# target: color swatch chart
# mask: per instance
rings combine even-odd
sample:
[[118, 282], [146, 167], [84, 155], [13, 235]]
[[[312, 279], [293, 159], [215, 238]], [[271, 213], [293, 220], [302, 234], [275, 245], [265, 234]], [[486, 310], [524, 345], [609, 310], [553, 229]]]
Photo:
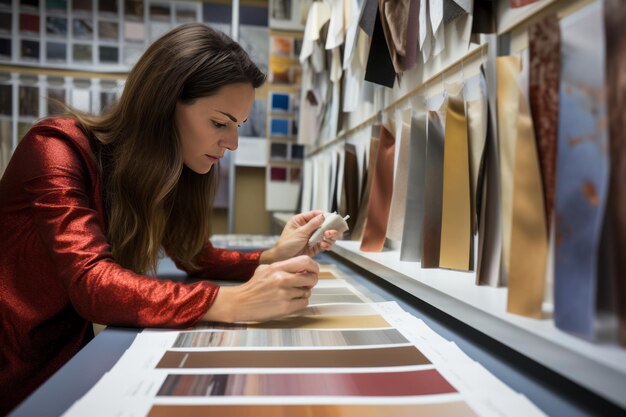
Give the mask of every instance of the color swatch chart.
[[122, 416], [126, 417], [201, 416], [308, 416], [376, 417], [425, 415], [439, 417], [512, 416], [544, 416], [526, 397], [511, 389], [466, 355], [453, 343], [442, 338], [418, 318], [407, 313], [396, 302], [373, 302], [349, 282], [332, 265], [321, 265], [319, 284], [313, 289], [309, 307], [294, 315], [262, 323], [207, 323], [180, 331], [148, 329], [139, 334], [114, 367], [82, 398], [67, 411], [64, 416]]

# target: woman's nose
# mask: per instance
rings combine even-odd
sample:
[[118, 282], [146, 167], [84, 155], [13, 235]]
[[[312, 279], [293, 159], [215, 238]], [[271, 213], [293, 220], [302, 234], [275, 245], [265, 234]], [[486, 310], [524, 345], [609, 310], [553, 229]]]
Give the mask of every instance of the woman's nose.
[[227, 149], [231, 151], [237, 150], [238, 146], [238, 133], [236, 129], [234, 132], [230, 133], [224, 137], [222, 141], [222, 145]]

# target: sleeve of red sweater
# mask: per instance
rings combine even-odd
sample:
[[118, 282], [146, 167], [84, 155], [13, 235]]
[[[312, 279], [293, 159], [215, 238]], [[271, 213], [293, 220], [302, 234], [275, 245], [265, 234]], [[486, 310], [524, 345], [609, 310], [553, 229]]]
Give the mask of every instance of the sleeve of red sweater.
[[122, 267], [113, 260], [110, 248], [93, 203], [91, 180], [85, 161], [74, 145], [67, 140], [47, 137], [35, 138], [30, 161], [32, 174], [24, 181], [24, 190], [29, 196], [30, 208], [36, 231], [47, 247], [58, 277], [66, 287], [71, 302], [78, 313], [86, 319], [103, 324], [148, 327], [160, 326], [183, 327], [194, 324], [202, 317], [216, 297], [219, 287], [207, 281], [190, 284], [177, 283], [138, 274]]
[[186, 272], [191, 276], [210, 278], [214, 279], [237, 280], [247, 280], [252, 277], [256, 268], [259, 266], [259, 260], [262, 251], [244, 252], [223, 249], [214, 247], [211, 242], [207, 242], [203, 248], [194, 259], [197, 269], [193, 270], [186, 268], [178, 262], [174, 260], [178, 268]]

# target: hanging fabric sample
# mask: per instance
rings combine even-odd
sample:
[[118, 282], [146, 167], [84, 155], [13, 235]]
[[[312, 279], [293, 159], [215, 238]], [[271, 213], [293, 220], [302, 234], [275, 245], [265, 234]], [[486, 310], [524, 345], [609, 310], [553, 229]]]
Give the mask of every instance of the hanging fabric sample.
[[555, 211], [556, 232], [558, 237], [555, 249], [555, 323], [558, 328], [589, 338], [595, 337], [597, 277], [599, 250], [605, 211], [608, 176], [608, 140], [606, 126], [607, 114], [604, 91], [605, 77], [604, 33], [603, 28], [602, 3], [597, 2], [590, 5], [561, 20], [561, 51], [562, 55], [557, 160]]
[[407, 71], [415, 67], [417, 60], [417, 56], [419, 48], [419, 24], [420, 4], [420, 0], [409, 0], [408, 19], [408, 25], [406, 39], [406, 55], [403, 70]]
[[626, 191], [623, 187], [626, 183], [626, 139], [623, 134], [626, 130], [626, 86], [623, 77], [626, 66], [626, 34], [624, 30], [626, 23], [626, 10], [622, 1], [618, 0], [604, 0], [605, 13], [606, 55], [607, 60], [606, 65], [607, 105], [610, 110], [609, 118], [610, 152], [610, 179], [608, 215], [612, 233], [613, 271], [617, 304], [617, 310], [619, 325], [619, 340], [621, 344], [626, 346], [626, 257], [622, 255], [626, 253]]
[[502, 261], [504, 272], [508, 275], [509, 263], [512, 208], [513, 186], [513, 174], [515, 158], [515, 146], [517, 134], [517, 120], [519, 101], [519, 89], [517, 80], [520, 69], [520, 58], [516, 56], [501, 56], [496, 58], [497, 74], [497, 104], [499, 149], [502, 234]]
[[339, 213], [344, 217], [347, 215], [351, 216], [346, 220], [350, 231], [354, 228], [358, 213], [359, 181], [359, 176], [356, 149], [353, 144], [347, 143], [344, 148], [344, 164], [343, 187], [341, 197], [341, 201], [339, 209]]
[[507, 312], [537, 318], [542, 318], [542, 304], [544, 297], [546, 263], [548, 248], [548, 237], [540, 167], [532, 121], [525, 95], [520, 90], [518, 95], [519, 99], [519, 112], [517, 122], [517, 135], [515, 157], [512, 211], [510, 266], [508, 277], [508, 293]]
[[474, 0], [474, 4], [471, 34], [492, 33], [496, 33], [496, 7], [495, 0]]
[[401, 241], [403, 238], [403, 227], [405, 220], [405, 213], [407, 193], [407, 189], [409, 180], [408, 176], [409, 166], [409, 150], [411, 115], [411, 110], [405, 110], [396, 112], [396, 125], [399, 125], [400, 134], [396, 141], [397, 151], [397, 161], [395, 169], [395, 177], [393, 183], [392, 197], [387, 228], [387, 238], [393, 241]]
[[407, 46], [407, 33], [409, 25], [409, 0], [379, 0], [379, 12], [384, 35], [394, 68], [397, 74], [401, 74], [406, 66]]
[[400, 256], [400, 261], [421, 261], [423, 246], [423, 234], [425, 207], [425, 185], [427, 140], [426, 129], [427, 124], [425, 111], [416, 112], [410, 111], [412, 114], [410, 132], [408, 180], [406, 195], [405, 217]]
[[423, 225], [422, 261], [421, 266], [424, 268], [439, 268], [441, 232], [441, 216], [443, 181], [444, 137], [444, 127], [440, 117], [436, 111], [428, 111], [427, 116], [427, 134], [426, 157], [425, 180], [424, 210]]
[[363, 157], [366, 158], [367, 162], [363, 164], [363, 188], [361, 194], [357, 220], [351, 235], [352, 240], [361, 240], [366, 222], [372, 185], [378, 150], [380, 142], [379, 135], [382, 128], [380, 125], [374, 125], [371, 129], [371, 136], [369, 149], [369, 153]]
[[[448, 96], [445, 129], [443, 164], [443, 175], [440, 252], [439, 267], [467, 271], [472, 268], [472, 247], [470, 179], [468, 140], [464, 100], [462, 92], [457, 94]], [[460, 90], [459, 86], [452, 86], [453, 89]]]
[[370, 48], [365, 75], [365, 80], [391, 88], [393, 88], [396, 76], [396, 74], [387, 43], [381, 20], [381, 14], [376, 12], [374, 28], [372, 35]]
[[554, 52], [560, 50], [560, 31], [558, 18], [552, 15], [530, 26], [528, 31], [529, 37], [530, 67], [529, 94], [534, 130], [540, 158], [542, 175], [546, 217], [549, 230], [553, 208], [556, 162], [557, 130], [558, 124], [558, 109], [560, 62], [560, 54]]
[[391, 201], [391, 197], [393, 185], [393, 169], [395, 146], [395, 139], [385, 126], [381, 126], [380, 131], [380, 140], [374, 169], [369, 171], [373, 174], [367, 213], [367, 217], [361, 242], [360, 249], [366, 252], [379, 252], [383, 250], [384, 245]]
[[465, 86], [468, 130], [469, 150], [471, 196], [472, 218], [472, 233], [476, 235], [480, 216], [481, 197], [485, 149], [487, 136], [488, 108], [486, 86], [484, 77], [482, 73], [467, 81]]
[[498, 137], [496, 57], [496, 35], [486, 35], [488, 47], [488, 60], [480, 69], [486, 80], [488, 102], [487, 139], [485, 149], [485, 168], [483, 176], [483, 189], [481, 199], [481, 217], [479, 221], [479, 233], [476, 281], [478, 285], [501, 286], [506, 284], [506, 275], [502, 267], [502, 238], [499, 149]]

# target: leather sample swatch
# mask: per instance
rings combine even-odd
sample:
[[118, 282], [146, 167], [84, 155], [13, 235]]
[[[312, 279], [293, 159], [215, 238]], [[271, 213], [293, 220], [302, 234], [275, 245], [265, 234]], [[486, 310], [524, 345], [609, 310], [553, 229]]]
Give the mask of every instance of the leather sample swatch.
[[361, 242], [360, 249], [366, 252], [379, 252], [383, 250], [385, 239], [391, 201], [391, 197], [393, 186], [393, 170], [395, 146], [395, 140], [391, 133], [383, 126], [380, 127], [380, 142], [375, 165], [369, 199], [366, 222]]
[[422, 259], [421, 264], [422, 268], [439, 268], [441, 233], [441, 217], [443, 182], [444, 136], [444, 127], [438, 114], [436, 111], [427, 111], [427, 136], [426, 155], [424, 209], [423, 228]]
[[519, 96], [519, 113], [517, 123], [517, 139], [515, 155], [514, 193], [513, 197], [510, 264], [508, 279], [508, 293], [507, 312], [537, 318], [542, 318], [542, 304], [544, 297], [546, 264], [548, 249], [548, 237], [540, 167], [532, 121], [525, 96], [520, 89]]
[[626, 182], [626, 138], [624, 134], [626, 130], [626, 85], [623, 81], [623, 72], [626, 67], [626, 34], [623, 29], [626, 25], [626, 10], [621, 0], [605, 0], [604, 5], [605, 20], [606, 60], [607, 105], [610, 110], [609, 116], [610, 154], [610, 176], [608, 210], [609, 222], [612, 233], [613, 269], [614, 285], [616, 294], [617, 312], [619, 323], [619, 340], [621, 344], [626, 346], [626, 257], [622, 255], [626, 253], [626, 190], [624, 186]]
[[424, 216], [425, 212], [425, 192], [427, 137], [427, 123], [425, 110], [418, 112], [412, 112], [410, 132], [408, 180], [403, 234], [400, 255], [400, 261], [422, 261]]
[[459, 401], [437, 403], [393, 404], [370, 404], [364, 405], [342, 404], [329, 404], [267, 405], [263, 404], [243, 405], [153, 405], [147, 417], [168, 417], [172, 416], [191, 417], [220, 417], [227, 416], [250, 417], [274, 417], [278, 416], [301, 417], [321, 416], [362, 417], [413, 417], [417, 415], [433, 417], [477, 417], [476, 413], [464, 402]]
[[595, 337], [595, 332], [599, 250], [604, 220], [609, 175], [607, 117], [604, 89], [605, 77], [602, 3], [594, 3], [561, 20], [561, 52], [562, 56], [557, 158], [556, 195], [555, 202], [555, 225], [558, 238], [555, 247], [555, 323], [558, 328], [589, 338]]
[[357, 218], [359, 205], [358, 206], [359, 188], [359, 176], [356, 149], [354, 145], [346, 142], [344, 149], [344, 173], [343, 180], [344, 182], [342, 192], [341, 203], [339, 209], [339, 213], [344, 217], [347, 215], [351, 216], [347, 219], [348, 227], [351, 229], [347, 232], [350, 233], [355, 224]]
[[471, 34], [496, 33], [496, 7], [495, 0], [474, 0], [473, 16]]
[[445, 129], [443, 169], [443, 179], [441, 225], [440, 256], [439, 263], [440, 267], [467, 271], [471, 269], [472, 249], [471, 212], [469, 155], [467, 129], [467, 125], [463, 95], [459, 94], [448, 96]]
[[411, 24], [408, 24], [406, 39], [406, 54], [403, 71], [409, 70], [415, 67], [417, 60], [417, 56], [419, 48], [419, 24], [420, 4], [420, 0], [409, 0], [408, 21]]
[[409, 6], [409, 0], [379, 0], [379, 13], [384, 34], [395, 72], [400, 75], [404, 70], [407, 51], [407, 32], [409, 24], [408, 18]]
[[387, 227], [387, 238], [394, 241], [401, 241], [403, 238], [403, 228], [405, 220], [405, 214], [408, 182], [409, 160], [410, 127], [411, 123], [411, 110], [406, 110], [397, 115], [401, 116], [396, 119], [396, 123], [401, 125], [401, 131], [400, 138], [397, 139], [399, 149], [393, 184], [392, 196]]
[[403, 366], [430, 364], [430, 361], [414, 346], [396, 346], [392, 347], [355, 349], [314, 349], [292, 350], [231, 350], [209, 351], [166, 351], [156, 367], [157, 369], [170, 368], [182, 368], [186, 369], [201, 368], [274, 368], [292, 367], [297, 368], [324, 367], [358, 367]]
[[380, 142], [379, 138], [381, 127], [380, 125], [374, 125], [372, 128], [372, 136], [370, 140], [369, 153], [366, 157], [368, 162], [363, 165], [364, 169], [363, 176], [364, 180], [357, 219], [351, 235], [352, 240], [361, 240], [367, 219], [367, 216], [370, 196], [376, 163], [377, 155]]
[[371, 42], [365, 74], [365, 80], [391, 88], [393, 88], [396, 76], [396, 74], [388, 46], [386, 41], [381, 19], [380, 13], [377, 12]]
[[472, 234], [477, 233], [478, 221], [480, 217], [479, 207], [481, 206], [482, 174], [483, 170], [484, 156], [487, 137], [487, 130], [488, 108], [485, 80], [483, 75], [479, 74], [479, 82], [480, 96], [473, 100], [466, 100], [469, 149], [470, 175], [470, 182], [472, 217]]
[[488, 60], [480, 69], [486, 79], [489, 114], [487, 128], [487, 139], [485, 147], [485, 159], [483, 179], [483, 190], [481, 198], [481, 217], [479, 221], [479, 231], [476, 282], [480, 285], [499, 286], [506, 285], [506, 275], [502, 267], [502, 239], [499, 153], [497, 111], [496, 42], [496, 35], [485, 35], [488, 43]]
[[530, 69], [529, 90], [531, 111], [535, 136], [537, 142], [541, 166], [546, 217], [549, 231], [554, 202], [554, 192], [556, 168], [556, 155], [559, 102], [558, 103], [559, 91], [560, 55], [554, 51], [560, 51], [560, 30], [558, 16], [552, 15], [530, 26], [528, 30], [529, 37]]
[[511, 233], [513, 186], [513, 175], [515, 159], [515, 148], [517, 132], [517, 120], [519, 101], [519, 89], [517, 79], [519, 74], [521, 62], [519, 56], [501, 56], [496, 58], [497, 76], [497, 101], [499, 152], [502, 232], [502, 266], [507, 276], [509, 269], [510, 239]]

